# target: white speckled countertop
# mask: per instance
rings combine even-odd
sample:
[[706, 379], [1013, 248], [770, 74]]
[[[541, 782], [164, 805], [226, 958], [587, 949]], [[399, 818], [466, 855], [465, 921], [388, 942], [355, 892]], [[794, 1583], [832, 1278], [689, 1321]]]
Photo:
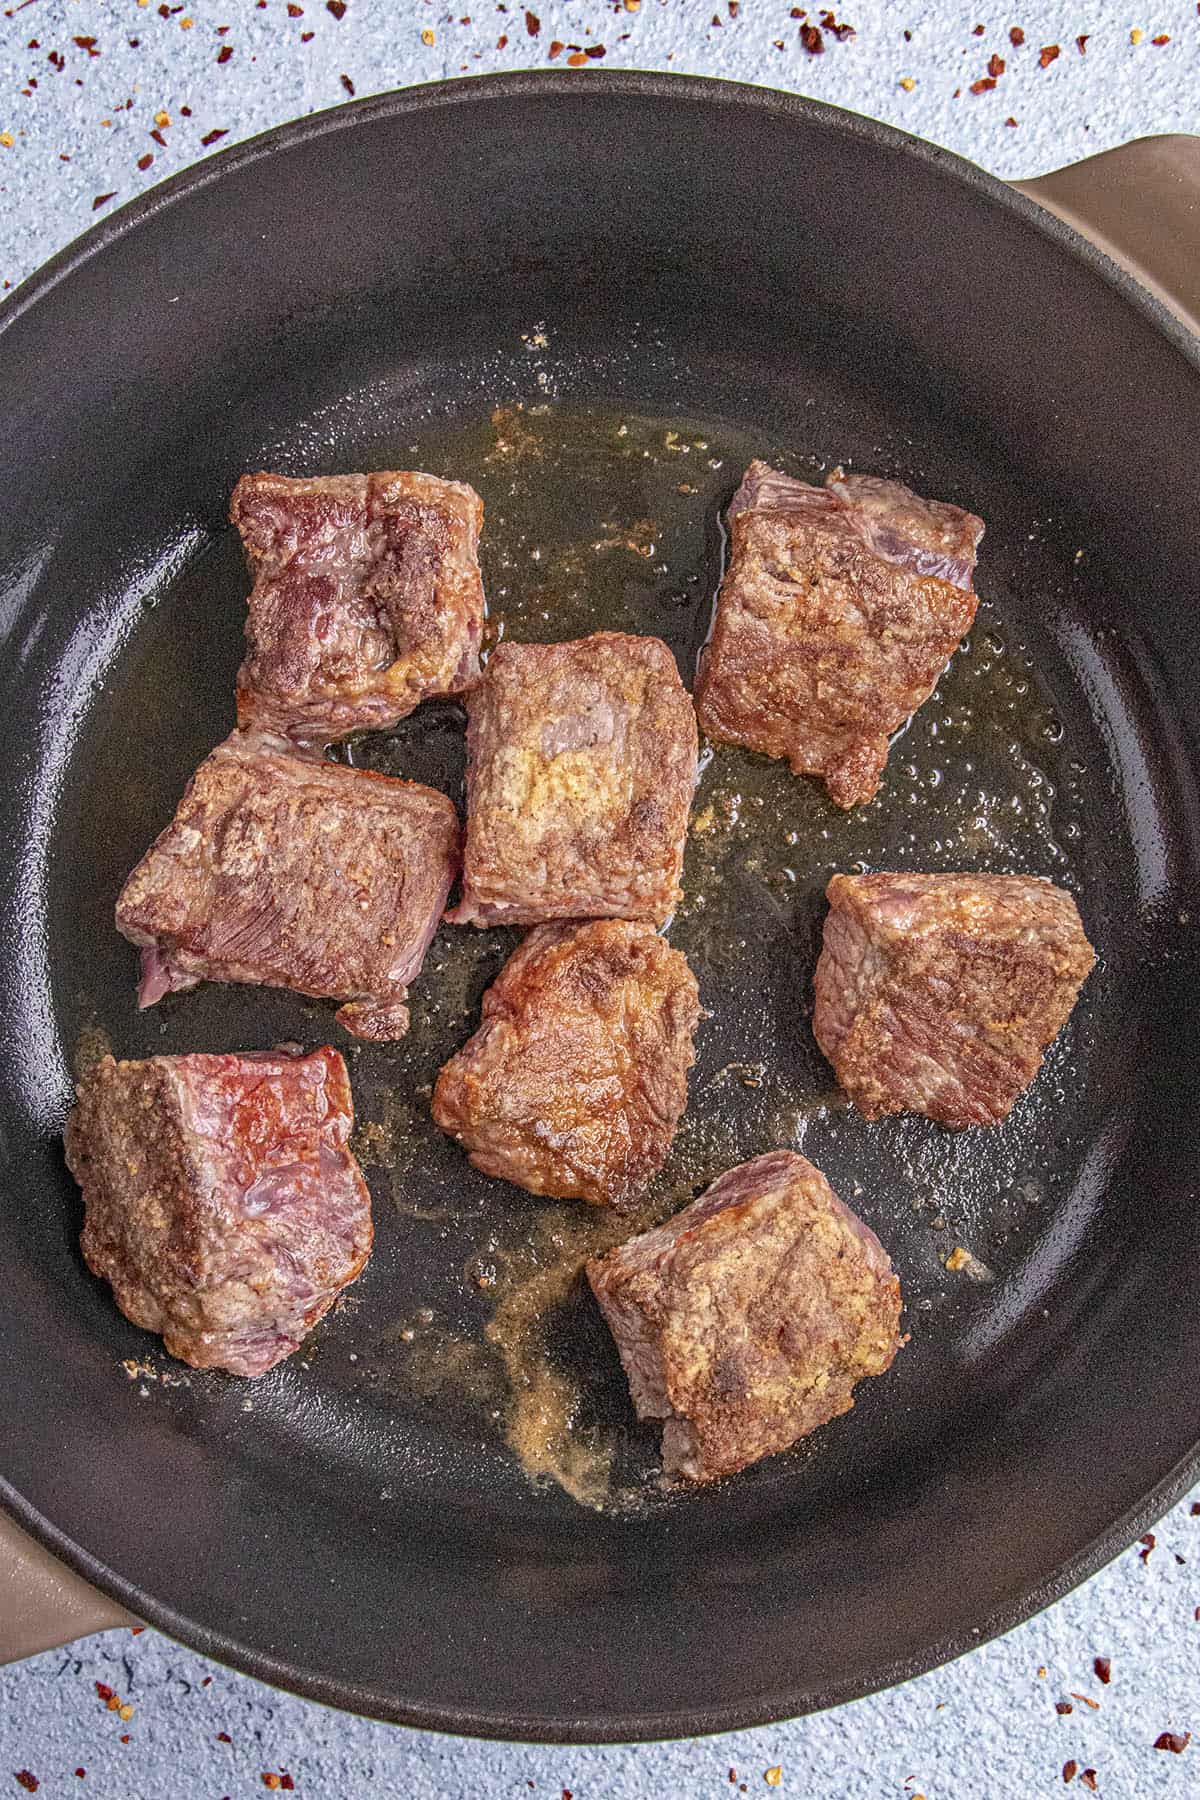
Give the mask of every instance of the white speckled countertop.
[[[800, 35], [825, 9], [798, 21], [788, 0], [614, 0], [460, 0], [452, 11], [432, 0], [65, 0], [30, 0], [0, 7], [0, 283], [14, 285], [99, 216], [211, 151], [296, 116], [408, 83], [564, 61], [702, 73], [795, 89], [879, 117], [977, 160], [1004, 177], [1030, 176], [1146, 133], [1200, 130], [1200, 11], [1192, 0], [1098, 0], [972, 11], [945, 0], [850, 0], [833, 15], [853, 36], [822, 28], [820, 53], [806, 49]], [[1116, 1800], [1200, 1795], [1200, 1499], [1180, 1505], [1153, 1535], [1052, 1610], [971, 1656], [893, 1691], [808, 1720], [698, 1742], [623, 1749], [549, 1749], [469, 1743], [360, 1721], [279, 1693], [197, 1658], [154, 1633], [110, 1632], [0, 1672], [0, 1793], [101, 1797], [105, 1800], [217, 1800], [287, 1789], [315, 1800], [542, 1796], [560, 1800], [669, 1800], [776, 1791], [815, 1800], [1002, 1800], [1094, 1791]], [[1179, 1755], [1153, 1747], [1162, 1732], [1198, 1735]], [[107, 1706], [97, 1682], [134, 1708], [127, 1719]], [[1109, 1658], [1108, 1683], [1096, 1673], [1095, 1658]]]

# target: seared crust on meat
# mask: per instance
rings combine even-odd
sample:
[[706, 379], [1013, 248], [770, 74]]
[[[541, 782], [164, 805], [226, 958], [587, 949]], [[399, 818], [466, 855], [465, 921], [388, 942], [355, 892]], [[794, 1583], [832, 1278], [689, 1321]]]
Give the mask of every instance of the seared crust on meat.
[[84, 1192], [82, 1251], [91, 1271], [109, 1282], [120, 1310], [136, 1325], [162, 1334], [169, 1352], [198, 1368], [222, 1368], [235, 1375], [258, 1376], [291, 1353], [365, 1265], [372, 1243], [370, 1196], [348, 1144], [354, 1116], [347, 1070], [339, 1053], [327, 1047], [302, 1057], [276, 1053], [155, 1057], [141, 1062], [103, 1058], [82, 1081], [66, 1130], [66, 1160]]
[[889, 736], [928, 698], [953, 651], [972, 623], [978, 600], [970, 587], [982, 521], [949, 504], [921, 499], [899, 483], [837, 473], [820, 489], [753, 462], [728, 513], [732, 555], [719, 595], [712, 639], [703, 653], [695, 691], [701, 728], [714, 740], [739, 744], [789, 762], [794, 773], [821, 776], [834, 803], [847, 808], [873, 798], [887, 760]]
[[877, 873], [863, 876], [835, 875], [826, 889], [830, 905], [815, 981], [814, 1035], [859, 1111], [869, 1120], [900, 1111], [921, 1112], [945, 1126], [992, 1125], [1002, 1120], [1039, 1071], [1044, 1051], [1062, 1027], [1095, 960], [1072, 896], [1042, 879], [1011, 875]]
[[621, 1208], [637, 1196], [664, 1163], [685, 1105], [699, 1005], [696, 983], [684, 957], [645, 923], [603, 920], [538, 927], [530, 933], [483, 997], [481, 1026], [469, 1042], [441, 1069], [431, 1105], [436, 1123], [463, 1143], [474, 1166], [537, 1194], [577, 1198]]
[[802, 1156], [778, 1149], [731, 1169], [674, 1218], [587, 1265], [589, 1281], [616, 1340], [639, 1417], [664, 1419], [663, 1457], [666, 1473], [707, 1482], [781, 1450], [852, 1406], [855, 1382], [888, 1369], [899, 1347], [900, 1286], [874, 1233], [839, 1200], [820, 1171]]
[[241, 534], [254, 584], [248, 601], [247, 654], [238, 676], [238, 724], [269, 730], [306, 742], [325, 742], [357, 730], [390, 728], [426, 697], [459, 693], [477, 677], [485, 598], [476, 554], [484, 506], [472, 487], [419, 472], [385, 472], [298, 479], [263, 473], [243, 476], [233, 492], [230, 517]]
[[259, 983], [350, 1002], [337, 1016], [347, 1030], [377, 1040], [400, 1037], [407, 1028], [406, 988], [419, 971], [457, 869], [461, 834], [455, 809], [447, 797], [425, 786], [292, 754], [277, 740], [236, 732], [209, 756], [190, 781], [174, 819], [128, 877], [116, 906], [117, 929], [144, 949], [141, 1005], [203, 979]]
[[565, 918], [626, 917], [662, 923], [677, 904], [689, 809], [696, 779], [697, 733], [694, 712], [668, 647], [658, 638], [606, 632], [555, 645], [501, 644], [492, 655], [482, 679], [468, 696], [468, 807], [462, 898], [450, 917], [457, 924], [529, 924]]

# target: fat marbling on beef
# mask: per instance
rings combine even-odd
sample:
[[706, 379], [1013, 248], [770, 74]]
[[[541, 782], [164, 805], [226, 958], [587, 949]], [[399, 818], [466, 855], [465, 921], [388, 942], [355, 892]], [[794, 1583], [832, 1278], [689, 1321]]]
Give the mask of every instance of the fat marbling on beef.
[[1073, 898], [1047, 881], [1019, 875], [890, 873], [833, 876], [826, 891], [830, 905], [815, 981], [814, 1035], [857, 1108], [868, 1120], [903, 1111], [920, 1112], [948, 1127], [997, 1124], [1038, 1074], [1044, 1051], [1066, 1021], [1095, 959]]
[[663, 1420], [663, 1458], [665, 1473], [703, 1482], [728, 1474], [783, 1449], [851, 1407], [857, 1381], [886, 1371], [899, 1348], [900, 1287], [875, 1234], [837, 1197], [820, 1171], [800, 1155], [777, 1149], [730, 1170], [673, 1219], [587, 1264], [588, 1278], [616, 1341], [639, 1418]]
[[191, 780], [173, 820], [130, 875], [117, 902], [116, 921], [124, 935], [143, 948], [142, 1007], [204, 978], [286, 987], [314, 997], [345, 1000], [337, 1020], [354, 1035], [381, 1041], [402, 1036], [408, 1027], [407, 986], [419, 971], [456, 871], [461, 837], [455, 808], [444, 795], [419, 784], [291, 754], [280, 740], [236, 732], [208, 757]]
[[837, 472], [819, 489], [754, 461], [727, 512], [732, 554], [719, 596], [712, 637], [702, 656], [695, 697], [701, 725], [708, 737], [788, 759], [794, 773], [821, 776], [834, 803], [847, 808], [873, 798], [887, 760], [889, 738], [927, 698], [974, 617], [977, 601], [972, 586], [976, 547], [984, 529], [980, 519], [950, 504], [921, 499], [899, 483]]
[[697, 730], [693, 709], [668, 647], [658, 638], [605, 632], [554, 645], [502, 643], [492, 655], [482, 679], [468, 695], [468, 810], [462, 895], [451, 921], [484, 926], [594, 917], [624, 917], [662, 923], [677, 904], [688, 816], [697, 770]]
[[644, 922], [600, 920], [577, 924], [550, 924], [533, 929], [484, 996], [480, 1029], [440, 1072], [432, 1100], [436, 1123], [464, 1144], [474, 1166], [537, 1194], [576, 1198], [620, 1208], [635, 1198], [664, 1163], [687, 1100], [687, 1073], [693, 1061], [693, 1036], [699, 1013], [697, 985], [684, 957]]
[[292, 1353], [364, 1266], [373, 1243], [369, 1192], [347, 1143], [354, 1119], [345, 1063], [335, 1050], [323, 1047], [306, 1056], [281, 1053], [167, 1056], [119, 1062], [105, 1055], [84, 1078], [66, 1128], [66, 1158], [85, 1198], [82, 1251], [91, 1271], [110, 1283], [119, 1308], [134, 1324], [162, 1335], [168, 1351], [197, 1368], [219, 1368], [240, 1376], [258, 1376]]
[[476, 553], [484, 506], [472, 487], [419, 472], [385, 472], [300, 479], [261, 473], [242, 477], [233, 494], [230, 514], [242, 537], [253, 580], [246, 626], [248, 650], [238, 677], [238, 724], [286, 733], [299, 742], [323, 742], [363, 729], [388, 729], [426, 698], [457, 693], [477, 677], [485, 598]]

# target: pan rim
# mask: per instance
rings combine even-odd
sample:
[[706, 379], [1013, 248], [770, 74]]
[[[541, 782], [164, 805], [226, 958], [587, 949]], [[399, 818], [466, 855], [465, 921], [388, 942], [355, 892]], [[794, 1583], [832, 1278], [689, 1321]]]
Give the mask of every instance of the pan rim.
[[[949, 1662], [1026, 1621], [1098, 1571], [1159, 1519], [1200, 1477], [1199, 1442], [1134, 1504], [1036, 1585], [993, 1606], [972, 1628], [951, 1630], [914, 1656], [887, 1659], [837, 1683], [813, 1682], [714, 1706], [635, 1714], [516, 1715], [508, 1711], [432, 1705], [323, 1676], [239, 1642], [233, 1634], [194, 1623], [107, 1566], [53, 1524], [0, 1475], [0, 1506], [28, 1533], [88, 1581], [157, 1629], [203, 1655], [311, 1700], [386, 1722], [455, 1735], [515, 1742], [620, 1744], [706, 1736], [814, 1713], [881, 1691]], [[60, 250], [0, 303], [0, 337], [78, 270], [167, 208], [268, 157], [354, 127], [453, 105], [489, 105], [512, 98], [552, 99], [576, 95], [585, 79], [595, 93], [647, 101], [687, 101], [774, 116], [853, 138], [950, 174], [985, 200], [1001, 207], [1099, 277], [1199, 372], [1200, 343], [1158, 298], [1076, 231], [1015, 188], [958, 155], [881, 122], [792, 93], [714, 78], [643, 71], [527, 71], [426, 83], [359, 100], [277, 126], [189, 167], [128, 202]]]

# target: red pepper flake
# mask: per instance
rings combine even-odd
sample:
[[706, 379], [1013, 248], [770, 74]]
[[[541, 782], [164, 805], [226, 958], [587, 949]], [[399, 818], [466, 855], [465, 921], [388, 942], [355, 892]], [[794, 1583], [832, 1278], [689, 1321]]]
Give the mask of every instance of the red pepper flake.
[[141, 171], [145, 171], [152, 165], [154, 158], [152, 153], [146, 153], [137, 160], [137, 168]]
[[800, 29], [800, 38], [805, 51], [811, 55], [818, 55], [824, 53], [824, 44], [822, 32], [819, 28], [811, 25], [803, 25]]
[[856, 34], [855, 28], [850, 24], [843, 22], [839, 23], [833, 11], [825, 9], [820, 16], [821, 26], [828, 31], [840, 42], [853, 38]]
[[339, 77], [341, 84], [352, 98], [355, 94], [355, 88], [353, 83], [347, 74], [341, 73]]
[[1055, 1712], [1061, 1716], [1066, 1716], [1072, 1714], [1074, 1709], [1072, 1704], [1069, 1701], [1061, 1700], [1055, 1703]]
[[202, 146], [207, 147], [211, 145], [227, 135], [228, 128], [215, 128], [202, 136], [200, 141]]
[[588, 46], [585, 52], [585, 56], [591, 59], [602, 59], [606, 54], [606, 47], [602, 45]]
[[1006, 62], [997, 54], [993, 53], [989, 60], [987, 67], [989, 76], [996, 78], [1000, 77], [1006, 70]]
[[286, 1772], [281, 1772], [280, 1779], [280, 1785], [283, 1790], [290, 1791], [294, 1791], [295, 1787], [294, 1781], [290, 1774]]
[[212, 1677], [204, 1677], [201, 1683], [201, 1687], [206, 1687], [212, 1684]]
[[150, 137], [162, 148], [167, 148], [167, 142], [161, 131], [155, 128], [149, 132]]
[[234, 51], [232, 46], [225, 44], [220, 47], [216, 59], [217, 65], [222, 65], [228, 62], [232, 58]]
[[1078, 1764], [1074, 1759], [1070, 1759], [1063, 1765], [1062, 1772], [1062, 1778], [1065, 1783], [1069, 1784], [1074, 1778], [1078, 1768]]
[[1018, 127], [1018, 120], [1014, 117], [1009, 116], [1004, 122], [1007, 127]]
[[301, 32], [300, 37], [300, 43], [307, 43], [311, 41], [315, 34], [312, 30]]
[[1165, 1751], [1178, 1755], [1184, 1752], [1191, 1740], [1190, 1732], [1178, 1733], [1164, 1730], [1155, 1741], [1153, 1747], [1157, 1751]]
[[1099, 1702], [1081, 1693], [1071, 1691], [1071, 1698], [1087, 1706], [1092, 1710], [1099, 1710]]
[[48, 53], [47, 59], [54, 68], [61, 73], [65, 66], [65, 59], [61, 53], [55, 50], [53, 50]]
[[1146, 1563], [1156, 1544], [1156, 1539], [1154, 1533], [1146, 1533], [1139, 1541], [1142, 1548], [1138, 1551], [1139, 1559]]
[[36, 1793], [40, 1785], [39, 1780], [29, 1770], [22, 1770], [15, 1772], [15, 1778], [18, 1784], [31, 1793]]
[[[802, 20], [806, 18], [807, 14], [805, 10], [797, 7], [792, 7], [790, 14], [790, 18], [798, 20]], [[1198, 0], [1198, 10], [1200, 10], [1200, 0]]]
[[548, 47], [548, 53], [549, 59], [553, 60], [559, 56], [564, 48], [564, 44], [558, 40], [553, 40]]
[[346, 0], [326, 0], [326, 9], [337, 21], [341, 21], [347, 10]]
[[1104, 1685], [1108, 1685], [1111, 1680], [1111, 1659], [1105, 1656], [1098, 1656], [1094, 1658], [1093, 1667], [1098, 1680]]
[[93, 199], [92, 208], [93, 211], [98, 210], [115, 196], [117, 190], [114, 190], [97, 196]]
[[577, 68], [585, 66], [588, 59], [585, 53], [578, 51], [569, 55], [567, 59], [568, 66]]
[[1093, 1768], [1085, 1768], [1082, 1772], [1080, 1777], [1081, 1783], [1093, 1792], [1097, 1792], [1097, 1771]]
[[537, 15], [526, 9], [525, 16], [525, 23], [527, 32], [530, 37], [535, 37], [539, 35], [541, 28], [541, 22]]
[[971, 84], [969, 90], [975, 96], [995, 89], [997, 85], [996, 79], [992, 77], [984, 77]]
[[96, 48], [97, 42], [95, 36], [75, 36], [72, 40], [76, 46], [87, 51], [89, 58], [98, 56], [101, 52]]
[[1010, 27], [1009, 36], [1011, 44], [1016, 48], [1021, 47], [1025, 41], [1025, 32], [1021, 27], [1017, 26]]
[[497, 49], [502, 50], [507, 46], [508, 40], [507, 34], [502, 34], [497, 42]]
[[110, 1701], [116, 1697], [113, 1689], [105, 1683], [97, 1681], [94, 1683], [96, 1693], [99, 1699], [107, 1704]]
[[131, 1741], [131, 1735], [127, 1733], [125, 1734], [121, 1734], [119, 1741], [123, 1744], [129, 1744]]
[[739, 17], [740, 11], [740, 0], [727, 0], [727, 8], [731, 19], [735, 20]]
[[572, 1791], [566, 1788], [562, 1788], [562, 1800], [573, 1800], [573, 1796]]
[[223, 1731], [216, 1734], [216, 1741], [231, 1744], [232, 1740], [231, 1736], [227, 1733]]
[[973, 36], [980, 37], [985, 34], [985, 26], [981, 23], [973, 27]]
[[1054, 44], [1045, 46], [1039, 51], [1039, 65], [1043, 70], [1051, 65], [1061, 55], [1060, 46]]
[[267, 1788], [274, 1791], [278, 1791], [281, 1786], [281, 1780], [279, 1775], [273, 1772], [262, 1772], [261, 1777], [262, 1784]]
[[289, 17], [296, 18], [303, 16], [304, 9], [301, 5], [295, 4], [295, 0], [289, 0], [286, 10]]
[[737, 1773], [735, 1768], [731, 1766], [728, 1772], [728, 1779], [731, 1785], [735, 1785], [737, 1781]]
[[147, 1629], [144, 1625], [136, 1625], [131, 1628], [131, 1635], [135, 1636], [140, 1635]]
[[1078, 50], [1081, 55], [1086, 55], [1088, 41], [1090, 34], [1082, 34], [1077, 37], [1076, 41]]
[[181, 105], [180, 110], [181, 116], [188, 117], [192, 116], [192, 109], [186, 105]]
[[1160, 33], [1151, 38], [1151, 43], [1156, 46], [1163, 46], [1170, 43], [1171, 39], [1168, 33]]

